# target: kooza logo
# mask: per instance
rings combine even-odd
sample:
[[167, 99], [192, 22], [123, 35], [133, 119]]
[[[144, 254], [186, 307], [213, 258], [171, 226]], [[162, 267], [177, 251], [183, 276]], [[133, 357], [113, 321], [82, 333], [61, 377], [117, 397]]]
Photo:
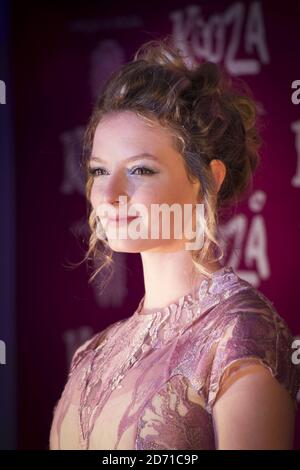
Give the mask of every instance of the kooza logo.
[[0, 104], [6, 104], [6, 89], [5, 82], [1, 80], [0, 81]]

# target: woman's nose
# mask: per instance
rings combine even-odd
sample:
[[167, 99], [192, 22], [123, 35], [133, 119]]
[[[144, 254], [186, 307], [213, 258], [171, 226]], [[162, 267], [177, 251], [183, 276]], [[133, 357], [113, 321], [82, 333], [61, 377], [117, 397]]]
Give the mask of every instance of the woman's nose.
[[128, 196], [128, 187], [125, 176], [118, 174], [108, 176], [106, 181], [102, 188], [101, 195], [102, 202], [108, 204], [113, 204], [119, 201], [120, 196]]

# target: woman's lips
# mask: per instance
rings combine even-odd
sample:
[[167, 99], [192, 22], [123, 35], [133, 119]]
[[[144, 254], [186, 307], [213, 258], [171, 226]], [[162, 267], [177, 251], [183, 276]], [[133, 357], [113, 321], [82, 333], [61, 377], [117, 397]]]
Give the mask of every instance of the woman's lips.
[[112, 223], [112, 222], [120, 224], [127, 223], [128, 223], [135, 219], [140, 218], [139, 216], [129, 216], [126, 218], [108, 218], [106, 219], [108, 223]]

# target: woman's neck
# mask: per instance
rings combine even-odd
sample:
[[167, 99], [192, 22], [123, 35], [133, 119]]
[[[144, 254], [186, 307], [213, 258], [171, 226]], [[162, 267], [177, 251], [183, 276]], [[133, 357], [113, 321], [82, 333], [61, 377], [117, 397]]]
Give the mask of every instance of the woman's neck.
[[[141, 252], [143, 268], [145, 290], [144, 309], [162, 308], [168, 305], [180, 297], [194, 290], [206, 277], [197, 271], [192, 261], [190, 252], [186, 250], [171, 252], [166, 253], [160, 252]], [[214, 272], [222, 268], [220, 263], [216, 262], [209, 265], [202, 265], [209, 272]]]

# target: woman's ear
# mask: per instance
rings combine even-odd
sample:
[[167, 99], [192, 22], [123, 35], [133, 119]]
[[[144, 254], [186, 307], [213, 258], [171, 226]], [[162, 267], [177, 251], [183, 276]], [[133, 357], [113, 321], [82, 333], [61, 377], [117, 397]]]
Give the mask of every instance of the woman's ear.
[[213, 159], [210, 163], [210, 167], [214, 178], [216, 190], [217, 192], [219, 191], [222, 184], [226, 175], [226, 167], [224, 163], [221, 160], [217, 159]]

